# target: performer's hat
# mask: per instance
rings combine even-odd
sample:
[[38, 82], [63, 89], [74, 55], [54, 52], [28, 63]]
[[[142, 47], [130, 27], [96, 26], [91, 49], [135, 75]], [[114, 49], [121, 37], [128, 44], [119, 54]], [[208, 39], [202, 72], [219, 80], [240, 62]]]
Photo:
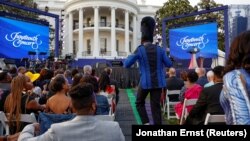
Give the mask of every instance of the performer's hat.
[[142, 35], [141, 40], [144, 41], [148, 41], [153, 42], [153, 39], [155, 27], [155, 22], [154, 18], [150, 17], [151, 16], [147, 16], [143, 18], [141, 22], [141, 31]]

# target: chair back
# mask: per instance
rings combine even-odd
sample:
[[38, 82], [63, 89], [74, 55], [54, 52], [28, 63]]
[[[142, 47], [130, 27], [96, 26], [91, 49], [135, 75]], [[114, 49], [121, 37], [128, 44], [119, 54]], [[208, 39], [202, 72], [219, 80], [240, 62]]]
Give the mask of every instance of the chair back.
[[188, 114], [187, 106], [191, 106], [195, 105], [198, 99], [186, 99], [185, 97], [182, 109], [182, 113], [180, 121], [180, 125], [184, 124], [183, 123], [183, 119], [184, 120], [187, 118]]
[[206, 118], [204, 124], [204, 125], [208, 125], [210, 123], [225, 123], [225, 115], [212, 115], [209, 113], [207, 113]]
[[4, 136], [2, 135], [4, 135], [4, 131], [5, 129], [5, 134], [7, 135], [10, 133], [7, 133], [7, 124], [6, 124], [8, 120], [7, 119], [4, 112], [0, 111], [0, 135]]
[[21, 122], [32, 123], [37, 123], [37, 121], [34, 113], [30, 113], [32, 114], [21, 114], [21, 119], [20, 120]]
[[[171, 113], [170, 109], [170, 106], [173, 106], [179, 102], [180, 101], [172, 101], [169, 96], [174, 96], [175, 95], [179, 97], [181, 90], [167, 90], [166, 98], [165, 102], [166, 101], [163, 108], [163, 113], [167, 112], [167, 116], [168, 119], [177, 117], [175, 116], [171, 116], [170, 111]], [[167, 107], [167, 111], [166, 110]]]

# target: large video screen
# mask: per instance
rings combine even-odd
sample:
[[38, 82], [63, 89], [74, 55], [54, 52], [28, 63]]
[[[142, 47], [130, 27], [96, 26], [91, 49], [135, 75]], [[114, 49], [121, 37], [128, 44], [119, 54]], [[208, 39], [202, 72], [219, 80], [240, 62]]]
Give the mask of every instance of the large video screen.
[[212, 58], [216, 58], [218, 55], [218, 37], [217, 33], [218, 31], [217, 27], [217, 23], [213, 22], [214, 23], [208, 23], [199, 25], [184, 27], [172, 29], [169, 30], [169, 35], [170, 51], [170, 55], [175, 58], [180, 59], [189, 59], [191, 58], [191, 54], [190, 52], [194, 50], [198, 50], [198, 52], [196, 55], [196, 57]]
[[41, 53], [45, 53], [47, 54], [42, 56], [46, 58], [49, 54], [49, 27], [47, 26], [36, 24], [26, 22], [12, 19], [4, 17], [0, 17], [0, 57], [3, 58], [16, 58], [14, 59], [28, 58], [30, 57], [28, 53], [31, 52], [36, 52], [37, 56], [35, 56], [41, 58], [41, 56], [38, 56]]

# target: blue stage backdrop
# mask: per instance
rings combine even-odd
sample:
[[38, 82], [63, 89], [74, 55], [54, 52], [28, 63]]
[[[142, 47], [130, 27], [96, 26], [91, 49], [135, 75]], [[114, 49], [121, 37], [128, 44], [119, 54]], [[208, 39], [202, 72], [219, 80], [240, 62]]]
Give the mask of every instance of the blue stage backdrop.
[[28, 52], [36, 52], [38, 55], [42, 52], [47, 54], [43, 56], [38, 56], [39, 58], [44, 57], [46, 58], [49, 54], [49, 27], [47, 26], [36, 24], [25, 22], [23, 21], [15, 20], [3, 17], [0, 17], [0, 57], [7, 58], [13, 58], [18, 59], [25, 58], [29, 58]]
[[214, 58], [218, 56], [218, 39], [217, 34], [218, 30], [217, 27], [217, 23], [209, 23], [207, 24], [197, 25], [193, 26], [177, 28], [169, 30], [170, 48], [170, 55], [175, 58], [182, 59], [190, 59], [192, 55], [188, 52], [196, 47], [199, 51], [196, 56], [199, 57], [210, 58]]

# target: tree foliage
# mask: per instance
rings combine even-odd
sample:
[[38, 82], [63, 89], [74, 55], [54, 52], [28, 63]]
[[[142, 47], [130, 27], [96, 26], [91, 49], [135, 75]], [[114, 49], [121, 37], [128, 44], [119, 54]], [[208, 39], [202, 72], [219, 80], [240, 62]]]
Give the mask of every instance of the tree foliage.
[[[224, 12], [222, 11], [218, 11], [220, 12], [216, 12], [200, 15], [199, 14], [196, 18], [196, 20], [214, 19], [215, 19], [218, 25], [218, 46], [220, 50], [225, 51], [224, 38], [225, 38], [224, 33], [224, 14], [223, 16]], [[222, 6], [222, 4], [218, 4], [213, 0], [201, 0], [197, 5], [198, 9], [200, 10], [204, 10], [210, 8], [210, 9], [213, 8]]]
[[[160, 34], [162, 30], [161, 27], [162, 19], [166, 17], [171, 17], [176, 15], [185, 14], [192, 12], [195, 9], [189, 4], [191, 3], [187, 0], [168, 0], [168, 1], [164, 3], [163, 7], [161, 8], [156, 12], [156, 16], [159, 27], [158, 26]], [[185, 18], [174, 20], [167, 22], [167, 26], [166, 31], [168, 36], [168, 34], [169, 30], [167, 29], [172, 28], [173, 28], [173, 26], [181, 25], [182, 24], [193, 21], [194, 19], [194, 17], [189, 17]], [[167, 35], [166, 39], [167, 41], [167, 48], [169, 43], [168, 44], [169, 39]]]
[[[4, 5], [0, 5], [0, 11], [5, 11], [5, 12], [13, 14], [22, 16], [23, 17], [36, 18], [38, 17], [37, 14], [30, 12], [26, 11], [16, 8], [11, 7]], [[23, 6], [29, 7], [33, 8], [37, 6], [36, 3], [33, 2], [33, 0], [9, 0], [9, 2], [11, 2], [19, 4]]]
[[[213, 0], [200, 0], [200, 1], [196, 6], [192, 7], [189, 2], [188, 0], [169, 0], [165, 3], [164, 3], [163, 7], [159, 9], [156, 13], [156, 17], [157, 21], [159, 24], [159, 30], [161, 33], [161, 22], [163, 18], [170, 17], [177, 15], [185, 14], [190, 13], [197, 10], [204, 10], [208, 8], [213, 8], [222, 6], [222, 4], [218, 4]], [[167, 35], [166, 39], [167, 41], [167, 48], [169, 43], [168, 30], [169, 28], [173, 28], [174, 26], [183, 25], [192, 22], [200, 20], [211, 19], [216, 19], [219, 28], [218, 31], [219, 49], [223, 50], [224, 52], [224, 34], [223, 11], [219, 11], [221, 12], [215, 12], [207, 14], [200, 15], [193, 17], [184, 18], [171, 21], [168, 22], [167, 25], [166, 31]]]

